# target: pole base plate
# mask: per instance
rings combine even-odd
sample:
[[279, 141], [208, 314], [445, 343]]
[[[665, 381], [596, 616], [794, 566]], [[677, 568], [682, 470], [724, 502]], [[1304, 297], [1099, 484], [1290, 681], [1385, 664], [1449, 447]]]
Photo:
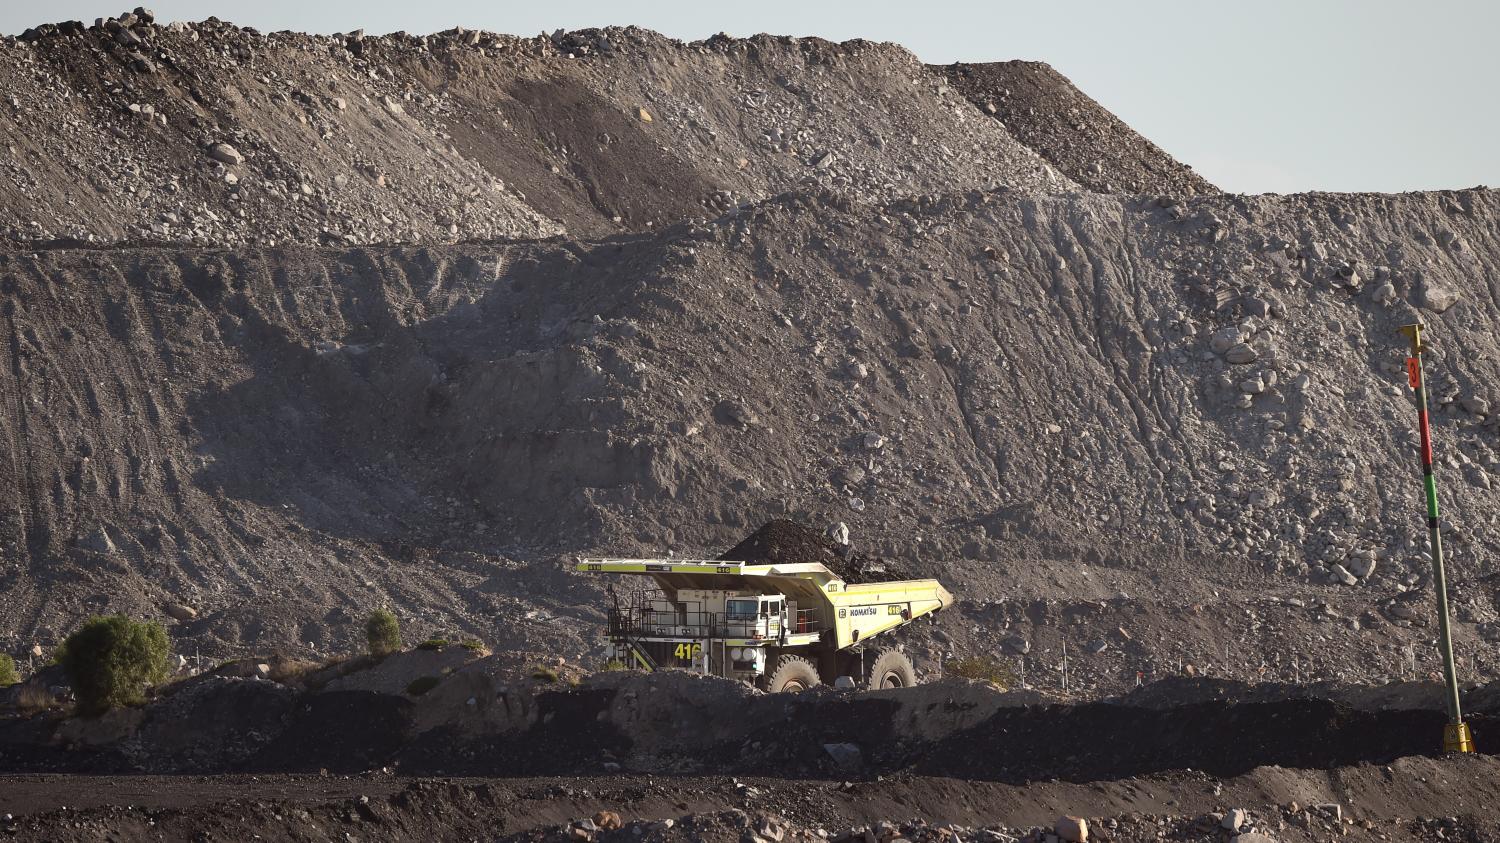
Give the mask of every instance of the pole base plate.
[[1466, 723], [1461, 722], [1456, 724], [1449, 724], [1445, 726], [1443, 740], [1443, 752], [1473, 753], [1475, 751], [1469, 727]]

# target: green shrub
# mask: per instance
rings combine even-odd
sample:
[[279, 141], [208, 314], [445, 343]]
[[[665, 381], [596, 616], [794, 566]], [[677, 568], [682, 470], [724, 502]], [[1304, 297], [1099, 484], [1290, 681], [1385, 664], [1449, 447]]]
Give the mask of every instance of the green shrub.
[[484, 642], [474, 639], [466, 639], [460, 643], [464, 648], [472, 652], [486, 652], [488, 649]]
[[947, 675], [970, 679], [984, 680], [996, 685], [1003, 689], [1011, 687], [1015, 681], [1014, 673], [1009, 665], [1000, 662], [989, 656], [975, 656], [948, 661], [944, 666]]
[[406, 688], [406, 694], [413, 696], [420, 696], [431, 690], [439, 684], [441, 678], [430, 676], [423, 676], [412, 681]]
[[628, 665], [623, 661], [617, 658], [610, 658], [603, 666], [602, 670], [606, 672], [623, 671], [628, 669]]
[[541, 665], [536, 665], [531, 672], [531, 677], [535, 680], [548, 683], [552, 683], [557, 681], [559, 677], [558, 673], [551, 668]]
[[450, 640], [442, 638], [433, 638], [424, 641], [417, 645], [417, 649], [424, 650], [437, 650], [450, 645]]
[[19, 677], [16, 671], [15, 664], [13, 657], [8, 654], [0, 654], [0, 687], [7, 687], [15, 684], [19, 682]]
[[107, 617], [93, 617], [65, 640], [59, 651], [58, 660], [69, 676], [81, 713], [89, 715], [101, 713], [114, 706], [144, 703], [144, 691], [147, 686], [161, 682], [168, 676], [167, 660], [171, 647], [164, 628], [157, 622], [135, 622], [121, 614]]
[[401, 641], [399, 623], [395, 615], [387, 609], [380, 609], [371, 613], [365, 627], [370, 654], [379, 657], [395, 653], [401, 649]]

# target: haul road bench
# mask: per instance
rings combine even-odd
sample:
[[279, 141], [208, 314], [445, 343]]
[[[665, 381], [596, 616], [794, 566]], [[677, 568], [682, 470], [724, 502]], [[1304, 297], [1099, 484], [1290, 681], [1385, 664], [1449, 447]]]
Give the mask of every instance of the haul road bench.
[[821, 563], [755, 565], [731, 561], [660, 559], [584, 559], [579, 560], [577, 570], [594, 573], [638, 575], [653, 578], [662, 596], [638, 596], [609, 607], [607, 635], [614, 646], [615, 658], [632, 667], [650, 670], [674, 668], [747, 681], [771, 692], [797, 691], [847, 675], [870, 689], [909, 686], [916, 683], [914, 667], [905, 653], [893, 647], [867, 646], [871, 639], [952, 605], [953, 596], [934, 579], [848, 584]]

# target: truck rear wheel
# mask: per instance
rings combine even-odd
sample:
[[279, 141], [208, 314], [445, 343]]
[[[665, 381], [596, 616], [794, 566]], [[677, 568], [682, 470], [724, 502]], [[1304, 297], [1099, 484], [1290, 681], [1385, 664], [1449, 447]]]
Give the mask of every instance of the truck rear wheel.
[[881, 650], [871, 668], [868, 678], [867, 687], [871, 689], [883, 689], [915, 686], [916, 682], [915, 670], [909, 658], [899, 650], [890, 648]]
[[767, 690], [773, 693], [786, 692], [799, 692], [820, 684], [818, 673], [812, 662], [799, 656], [786, 655], [781, 657], [767, 682]]

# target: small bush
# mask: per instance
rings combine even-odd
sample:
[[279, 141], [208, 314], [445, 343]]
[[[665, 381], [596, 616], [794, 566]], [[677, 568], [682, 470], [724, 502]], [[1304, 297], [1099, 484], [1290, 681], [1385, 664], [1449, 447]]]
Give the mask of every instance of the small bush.
[[1011, 687], [1016, 679], [1010, 666], [1000, 662], [989, 656], [975, 656], [948, 661], [944, 667], [947, 675], [970, 679], [987, 681], [1003, 689]]
[[145, 687], [163, 681], [168, 675], [167, 660], [171, 647], [164, 629], [158, 622], [135, 622], [121, 614], [107, 617], [93, 617], [65, 640], [60, 650], [59, 659], [69, 676], [82, 713], [88, 715], [99, 714], [114, 706], [144, 703]]
[[474, 639], [467, 639], [460, 643], [466, 649], [472, 652], [481, 653], [487, 653], [488, 649], [484, 642]]
[[16, 693], [15, 706], [21, 713], [32, 713], [49, 709], [57, 702], [46, 686], [32, 682], [26, 682]]
[[421, 696], [436, 687], [441, 681], [439, 677], [427, 676], [423, 676], [412, 681], [406, 688], [406, 693], [411, 696]]
[[277, 657], [272, 660], [269, 678], [274, 681], [283, 684], [289, 684], [301, 681], [307, 676], [323, 667], [323, 662], [305, 659], [286, 657]]
[[538, 665], [533, 668], [530, 676], [535, 680], [542, 682], [551, 683], [558, 681], [559, 675], [554, 669], [543, 665]]
[[401, 641], [399, 623], [395, 615], [387, 609], [380, 609], [371, 613], [366, 623], [365, 627], [370, 654], [379, 657], [390, 655], [401, 649]]
[[606, 672], [624, 671], [628, 669], [627, 664], [622, 660], [615, 658], [611, 658], [603, 665], [602, 670]]
[[16, 684], [19, 680], [13, 657], [8, 654], [0, 654], [0, 687], [7, 687]]
[[437, 650], [450, 645], [450, 640], [443, 638], [432, 638], [422, 642], [417, 645], [417, 649], [424, 650]]

